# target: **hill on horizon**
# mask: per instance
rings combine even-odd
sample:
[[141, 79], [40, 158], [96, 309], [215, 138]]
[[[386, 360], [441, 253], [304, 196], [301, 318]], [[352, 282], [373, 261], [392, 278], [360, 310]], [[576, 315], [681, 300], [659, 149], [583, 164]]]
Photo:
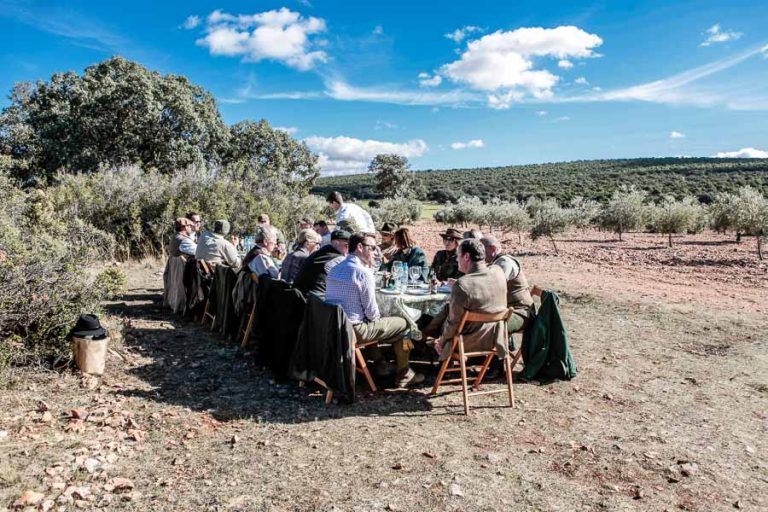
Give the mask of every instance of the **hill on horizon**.
[[[524, 200], [530, 197], [553, 197], [563, 203], [579, 196], [603, 202], [617, 189], [624, 185], [634, 185], [646, 191], [654, 199], [669, 195], [677, 197], [692, 195], [705, 203], [711, 202], [718, 193], [735, 191], [742, 186], [751, 186], [768, 195], [768, 159], [714, 158], [640, 158], [636, 159], [588, 160], [567, 162], [459, 169], [414, 171], [427, 191], [422, 199], [440, 202], [451, 201], [463, 195], [477, 196], [484, 200], [498, 197], [507, 200], [519, 199]], [[374, 190], [374, 174], [357, 174], [353, 175], [320, 177], [311, 192], [323, 195], [336, 189], [346, 197], [360, 199], [376, 199], [380, 197]]]

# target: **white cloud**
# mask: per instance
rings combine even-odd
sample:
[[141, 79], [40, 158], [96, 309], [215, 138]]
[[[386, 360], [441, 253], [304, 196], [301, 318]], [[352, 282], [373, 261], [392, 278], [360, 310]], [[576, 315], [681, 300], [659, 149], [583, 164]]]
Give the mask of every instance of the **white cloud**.
[[594, 86], [593, 88], [592, 86], [592, 91], [599, 92], [601, 92], [603, 90], [602, 87], [598, 86]]
[[561, 26], [553, 29], [535, 28], [520, 28], [513, 31], [498, 31], [469, 42], [460, 59], [445, 65], [440, 69], [440, 74], [456, 83], [465, 84], [474, 90], [493, 91], [488, 97], [488, 104], [493, 108], [509, 108], [512, 101], [520, 101], [529, 94], [538, 100], [553, 96], [552, 89], [560, 78], [545, 69], [534, 69], [533, 57], [550, 57], [562, 60], [595, 56], [593, 49], [602, 44], [602, 39], [596, 35], [588, 33], [574, 26]]
[[442, 82], [442, 77], [439, 75], [430, 76], [428, 73], [423, 72], [418, 74], [419, 82], [420, 86], [425, 87], [432, 87], [439, 86]]
[[678, 131], [671, 131], [669, 135], [670, 139], [682, 139], [686, 137], [687, 136], [683, 133]]
[[571, 119], [571, 117], [567, 116], [561, 116], [552, 120], [553, 123], [564, 122], [570, 121]]
[[727, 31], [723, 32], [719, 23], [717, 23], [705, 31], [708, 38], [699, 45], [702, 46], [709, 46], [713, 44], [726, 42], [739, 39], [744, 34], [739, 32]]
[[275, 127], [275, 131], [276, 130], [282, 131], [291, 135], [295, 134], [299, 131], [297, 127], [291, 127]]
[[470, 25], [457, 29], [452, 32], [444, 34], [444, 38], [445, 37], [452, 40], [458, 44], [470, 34], [474, 32], [481, 32], [484, 30], [479, 27]]
[[452, 149], [457, 150], [461, 150], [471, 148], [481, 148], [485, 147], [485, 142], [481, 139], [474, 139], [467, 142], [454, 142], [450, 145]]
[[403, 143], [397, 143], [374, 140], [363, 140], [346, 136], [332, 137], [325, 137], [314, 136], [304, 139], [308, 146], [319, 154], [318, 164], [323, 174], [348, 174], [358, 172], [364, 172], [373, 158], [378, 154], [385, 153], [393, 153], [410, 158], [423, 156], [428, 150], [428, 146], [425, 141], [418, 139], [411, 140]]
[[325, 94], [334, 99], [348, 101], [363, 101], [404, 105], [435, 105], [462, 106], [472, 102], [476, 102], [481, 99], [478, 95], [460, 90], [441, 92], [413, 91], [403, 91], [390, 88], [373, 88], [352, 86], [341, 80], [327, 82]]
[[549, 113], [548, 112], [544, 110], [541, 110], [536, 112], [536, 115], [542, 117], [540, 116], [545, 116]]
[[737, 151], [727, 152], [719, 152], [714, 156], [717, 158], [768, 158], [768, 151], [760, 150], [750, 147], [746, 147], [748, 148], [743, 148]]
[[372, 32], [373, 35], [383, 35], [384, 31], [383, 26], [381, 25], [377, 25]]
[[200, 25], [201, 21], [200, 17], [196, 15], [189, 15], [183, 24], [183, 28], [188, 29], [193, 29]]
[[588, 80], [584, 77], [578, 77], [578, 78], [574, 80], [575, 85], [576, 84], [583, 85], [589, 85], [589, 84]]
[[559, 68], [564, 69], [570, 69], [574, 67], [574, 65], [571, 61], [564, 59], [560, 60], [559, 60], [557, 64]]
[[703, 107], [722, 105], [735, 110], [768, 110], [768, 96], [755, 95], [754, 90], [741, 91], [731, 86], [717, 90], [688, 87], [695, 82], [728, 69], [760, 53], [763, 48], [753, 48], [744, 52], [655, 81], [628, 87], [590, 94], [560, 98], [556, 101], [565, 102], [637, 101], [642, 101], [667, 104], [691, 105]]
[[390, 129], [394, 129], [398, 127], [398, 125], [394, 123], [386, 121], [377, 120], [375, 123], [374, 128], [375, 130]]
[[326, 25], [324, 19], [313, 17], [303, 18], [300, 13], [284, 8], [250, 15], [232, 15], [219, 10], [214, 11], [206, 18], [205, 37], [198, 39], [197, 44], [208, 48], [211, 54], [235, 57], [240, 56], [244, 61], [255, 62], [266, 59], [277, 61], [299, 70], [309, 70], [319, 63], [327, 61], [327, 54], [323, 51], [314, 49], [315, 43], [310, 36], [326, 31]]

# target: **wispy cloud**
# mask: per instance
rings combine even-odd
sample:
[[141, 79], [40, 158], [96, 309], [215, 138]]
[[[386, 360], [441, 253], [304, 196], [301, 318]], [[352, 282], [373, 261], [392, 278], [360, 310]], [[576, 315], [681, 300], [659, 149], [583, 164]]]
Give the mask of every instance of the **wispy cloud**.
[[707, 38], [699, 45], [705, 47], [714, 44], [737, 40], [743, 35], [743, 33], [731, 31], [723, 31], [719, 23], [716, 23], [706, 31]]
[[442, 92], [401, 90], [395, 88], [375, 87], [359, 87], [353, 86], [341, 80], [332, 80], [327, 82], [325, 94], [331, 98], [344, 101], [363, 101], [404, 105], [427, 105], [450, 106], [459, 107], [474, 103], [481, 99], [478, 95], [461, 90], [454, 90]]
[[415, 139], [400, 143], [376, 140], [362, 140], [357, 138], [344, 136], [332, 137], [311, 136], [303, 140], [312, 149], [318, 152], [319, 156], [318, 166], [323, 174], [330, 175], [355, 173], [364, 171], [370, 162], [377, 154], [386, 153], [392, 153], [411, 158], [423, 156], [429, 149], [427, 143], [421, 139]]
[[764, 47], [751, 49], [729, 57], [676, 74], [664, 79], [633, 86], [576, 96], [554, 98], [555, 102], [592, 102], [637, 101], [698, 106], [723, 106], [737, 110], [761, 110], [768, 109], [768, 93], [764, 95], [744, 94], [730, 87], [724, 90], [706, 89], [687, 87], [700, 80], [728, 69], [760, 53]]
[[22, 4], [14, 2], [0, 2], [0, 17], [7, 17], [36, 29], [66, 38], [76, 45], [88, 48], [105, 53], [122, 53], [133, 50], [134, 47], [129, 39], [99, 22], [78, 12], [62, 7], [54, 5], [41, 9], [29, 4]]
[[481, 139], [474, 139], [466, 142], [453, 142], [450, 146], [453, 150], [476, 149], [485, 147], [485, 142]]
[[687, 136], [683, 133], [678, 131], [672, 131], [671, 133], [670, 131], [669, 138], [672, 139], [682, 139], [686, 137]]
[[726, 152], [719, 152], [714, 156], [717, 158], [768, 158], [768, 151], [761, 150], [751, 147], [747, 147], [736, 151]]

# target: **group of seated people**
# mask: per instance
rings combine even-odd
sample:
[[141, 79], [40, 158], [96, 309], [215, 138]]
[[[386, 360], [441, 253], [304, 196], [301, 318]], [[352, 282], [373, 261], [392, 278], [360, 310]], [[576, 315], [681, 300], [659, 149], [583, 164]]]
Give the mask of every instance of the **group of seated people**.
[[[448, 357], [453, 338], [465, 311], [496, 313], [511, 309], [513, 313], [506, 328], [493, 324], [468, 324], [462, 332], [466, 351], [485, 350], [495, 345], [500, 358], [509, 351], [509, 333], [518, 331], [526, 326], [533, 314], [533, 303], [526, 278], [517, 259], [503, 252], [498, 239], [475, 231], [462, 232], [453, 227], [440, 234], [444, 249], [438, 251], [428, 266], [426, 254], [417, 244], [409, 228], [386, 223], [377, 231], [368, 213], [357, 205], [344, 202], [340, 193], [332, 192], [327, 199], [336, 214], [336, 229], [331, 231], [327, 223], [304, 217], [298, 221], [299, 232], [288, 253], [280, 262], [282, 233], [270, 225], [268, 215], [261, 215], [255, 245], [242, 259], [237, 251], [238, 237], [227, 240], [231, 225], [225, 220], [214, 220], [211, 232], [203, 230], [200, 216], [193, 212], [175, 221], [176, 234], [169, 244], [169, 256], [192, 255], [213, 265], [227, 265], [237, 270], [282, 279], [304, 294], [313, 293], [324, 297], [326, 302], [342, 308], [358, 338], [363, 341], [377, 341], [393, 348], [395, 364], [389, 362], [376, 344], [366, 349], [366, 357], [373, 362], [374, 374], [395, 376], [396, 386], [405, 387], [421, 383], [425, 377], [411, 368], [408, 361], [415, 342], [407, 338], [408, 323], [402, 316], [382, 317], [376, 298], [375, 270], [381, 260], [381, 270], [388, 270], [394, 261], [404, 261], [408, 266], [429, 267], [437, 280], [451, 285], [450, 301], [435, 318], [423, 315], [418, 324], [424, 338], [435, 338], [434, 348], [441, 360]], [[350, 225], [359, 227], [354, 233], [337, 227]], [[376, 231], [382, 240], [377, 243]]]

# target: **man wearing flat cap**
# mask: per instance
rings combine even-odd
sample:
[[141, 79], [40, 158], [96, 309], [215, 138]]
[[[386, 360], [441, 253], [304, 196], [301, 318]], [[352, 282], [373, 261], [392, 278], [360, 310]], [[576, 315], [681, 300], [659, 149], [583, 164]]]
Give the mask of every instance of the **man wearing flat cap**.
[[322, 238], [312, 228], [305, 228], [300, 231], [296, 242], [297, 246], [296, 250], [287, 256], [284, 261], [282, 267], [282, 279], [291, 285], [309, 256], [316, 251], [320, 244]]
[[197, 245], [194, 241], [193, 237], [194, 231], [194, 223], [190, 219], [183, 217], [179, 217], [174, 221], [175, 235], [171, 240], [168, 247], [168, 252], [170, 257], [184, 256], [195, 256]]
[[[203, 260], [214, 265], [224, 264], [237, 269], [241, 266], [241, 261], [234, 244], [225, 238], [230, 233], [230, 223], [225, 219], [214, 220], [214, 226], [213, 233], [208, 231], [204, 231], [201, 236], [194, 256], [199, 260]], [[234, 243], [238, 242], [237, 238], [233, 237]]]
[[313, 293], [324, 296], [326, 289], [326, 281], [328, 273], [334, 266], [342, 261], [348, 252], [350, 233], [342, 230], [335, 230], [330, 235], [331, 240], [330, 244], [322, 247], [308, 256], [295, 278], [292, 286], [305, 294]]
[[444, 249], [436, 252], [431, 267], [434, 271], [438, 280], [443, 281], [450, 279], [457, 279], [463, 275], [459, 268], [457, 256], [457, 251], [458, 243], [462, 238], [462, 234], [457, 228], [448, 228], [445, 232], [440, 234], [441, 238], [443, 239]]

